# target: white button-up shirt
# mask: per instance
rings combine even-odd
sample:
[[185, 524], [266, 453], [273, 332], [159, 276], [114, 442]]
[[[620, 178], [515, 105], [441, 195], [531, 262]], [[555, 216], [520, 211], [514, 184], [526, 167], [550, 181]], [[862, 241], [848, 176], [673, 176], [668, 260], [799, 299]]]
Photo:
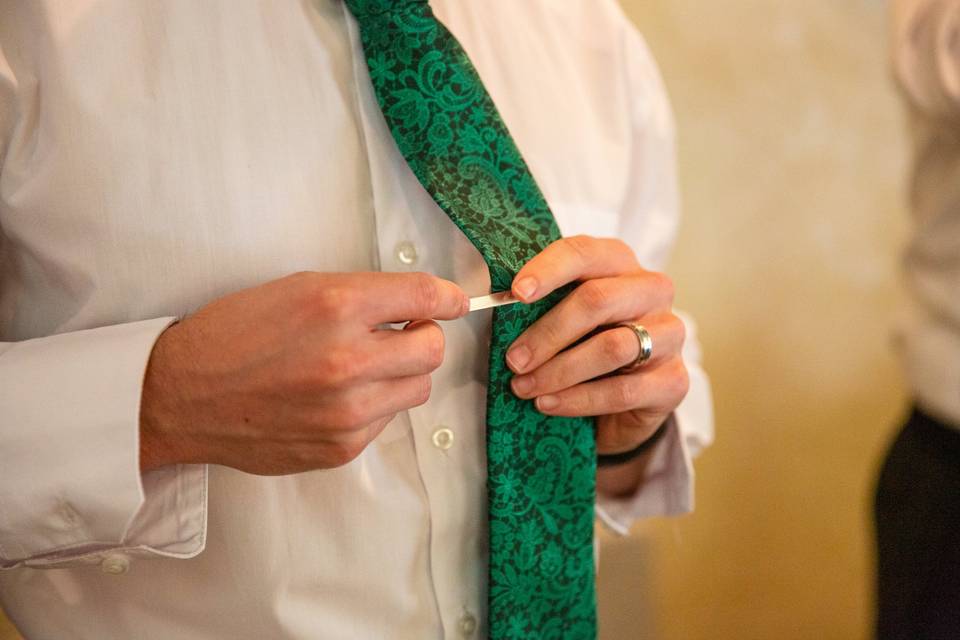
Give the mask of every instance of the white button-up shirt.
[[[217, 466], [172, 466], [141, 475], [138, 471], [138, 410], [142, 376], [153, 343], [171, 322], [221, 295], [297, 271], [424, 270], [458, 282], [471, 296], [489, 293], [489, 275], [478, 253], [424, 192], [397, 151], [373, 97], [355, 22], [340, 0], [283, 1], [0, 0], [0, 466], [0, 567], [0, 599], [28, 638], [454, 638], [484, 635], [486, 554], [484, 407], [489, 311], [444, 324], [448, 347], [428, 404], [399, 415], [358, 459], [340, 468], [283, 477], [260, 477]], [[662, 266], [678, 224], [671, 117], [659, 75], [643, 42], [611, 0], [486, 0], [479, 2], [438, 1], [432, 5], [467, 49], [542, 187], [564, 233], [623, 237], [650, 269]], [[691, 339], [687, 349], [693, 389], [654, 454], [637, 496], [597, 505], [602, 520], [621, 532], [638, 516], [687, 512], [692, 502], [691, 454], [711, 439], [709, 392]]]

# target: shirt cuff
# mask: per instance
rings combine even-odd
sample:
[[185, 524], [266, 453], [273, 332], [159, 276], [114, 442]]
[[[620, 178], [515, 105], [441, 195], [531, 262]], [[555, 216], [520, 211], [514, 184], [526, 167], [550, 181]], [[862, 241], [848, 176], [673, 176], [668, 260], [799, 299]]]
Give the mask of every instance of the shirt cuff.
[[634, 520], [648, 517], [678, 515], [692, 512], [694, 503], [693, 490], [693, 464], [678, 423], [679, 416], [675, 413], [669, 420], [668, 430], [651, 451], [639, 489], [634, 495], [626, 498], [616, 498], [598, 496], [595, 512], [600, 521], [610, 530], [620, 535], [627, 535]]
[[139, 470], [139, 412], [144, 372], [156, 340], [175, 318], [161, 318], [0, 345], [0, 413], [3, 417], [0, 432], [0, 569], [18, 566], [57, 566], [98, 562], [119, 549], [138, 555], [189, 557], [202, 551], [206, 527], [207, 467], [195, 465], [171, 466], [142, 475]]

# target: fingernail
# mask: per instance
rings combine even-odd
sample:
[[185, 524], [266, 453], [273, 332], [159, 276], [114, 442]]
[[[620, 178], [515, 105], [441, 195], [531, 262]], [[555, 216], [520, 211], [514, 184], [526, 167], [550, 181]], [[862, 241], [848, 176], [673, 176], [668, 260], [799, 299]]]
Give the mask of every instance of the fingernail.
[[536, 280], [532, 277], [524, 277], [516, 282], [513, 287], [514, 291], [521, 299], [526, 300], [531, 298], [536, 292], [538, 284]]
[[548, 411], [556, 409], [560, 403], [558, 397], [551, 395], [540, 396], [536, 401], [536, 406], [541, 411]]
[[509, 350], [506, 357], [508, 363], [517, 373], [522, 373], [532, 357], [530, 350], [525, 346], [521, 345], [521, 346], [514, 347]]
[[463, 296], [461, 307], [461, 316], [468, 315], [470, 308], [470, 300], [468, 296]]
[[521, 376], [512, 378], [512, 385], [514, 390], [517, 395], [527, 395], [534, 385], [534, 379], [530, 376]]

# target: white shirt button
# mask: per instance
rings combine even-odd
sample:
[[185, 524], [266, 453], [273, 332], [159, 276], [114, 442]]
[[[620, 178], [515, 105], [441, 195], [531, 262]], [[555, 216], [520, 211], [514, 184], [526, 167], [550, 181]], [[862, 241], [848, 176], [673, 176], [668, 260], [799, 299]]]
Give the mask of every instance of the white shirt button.
[[395, 253], [397, 260], [404, 265], [411, 266], [417, 263], [418, 259], [418, 252], [416, 246], [409, 242], [401, 242], [396, 246]]
[[449, 428], [443, 427], [437, 429], [432, 436], [432, 442], [437, 448], [444, 451], [449, 449], [453, 446], [454, 440], [454, 433]]
[[114, 575], [122, 575], [128, 572], [130, 564], [129, 558], [127, 556], [119, 554], [111, 554], [103, 559], [100, 566], [103, 573]]
[[469, 613], [465, 613], [459, 620], [459, 628], [460, 632], [463, 637], [469, 637], [473, 635], [477, 628], [477, 621], [475, 617]]

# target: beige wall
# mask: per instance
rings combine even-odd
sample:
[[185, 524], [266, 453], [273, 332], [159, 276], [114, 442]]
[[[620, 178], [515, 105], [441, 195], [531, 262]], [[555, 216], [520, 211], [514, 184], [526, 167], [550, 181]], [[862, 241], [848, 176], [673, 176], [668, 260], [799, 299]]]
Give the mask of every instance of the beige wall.
[[[605, 639], [853, 639], [866, 637], [870, 604], [868, 514], [869, 488], [876, 461], [903, 401], [887, 335], [897, 304], [895, 258], [903, 231], [900, 190], [904, 168], [900, 118], [886, 79], [882, 3], [876, 0], [742, 0], [734, 3], [693, 0], [623, 0], [661, 62], [679, 120], [686, 218], [671, 271], [680, 286], [680, 303], [697, 316], [716, 389], [718, 443], [699, 461], [698, 514], [678, 521], [643, 523], [633, 539], [605, 541], [601, 574]], [[0, 619], [0, 640], [10, 638]]]
[[[623, 0], [660, 62], [678, 116], [685, 220], [671, 272], [679, 286], [679, 303], [697, 316], [716, 395], [718, 442], [699, 462], [698, 513], [682, 520], [641, 524], [634, 541], [607, 541], [601, 572], [606, 639], [648, 638], [636, 624], [639, 598], [661, 633], [648, 636], [670, 640], [767, 639], [855, 639], [869, 636], [872, 563], [868, 521], [873, 473], [905, 400], [887, 337], [894, 313], [902, 301], [897, 289], [896, 259], [906, 226], [901, 197], [906, 161], [901, 115], [886, 75], [885, 3], [875, 0], [742, 0], [734, 3], [693, 0]], [[640, 589], [634, 598], [623, 593], [625, 579]]]

